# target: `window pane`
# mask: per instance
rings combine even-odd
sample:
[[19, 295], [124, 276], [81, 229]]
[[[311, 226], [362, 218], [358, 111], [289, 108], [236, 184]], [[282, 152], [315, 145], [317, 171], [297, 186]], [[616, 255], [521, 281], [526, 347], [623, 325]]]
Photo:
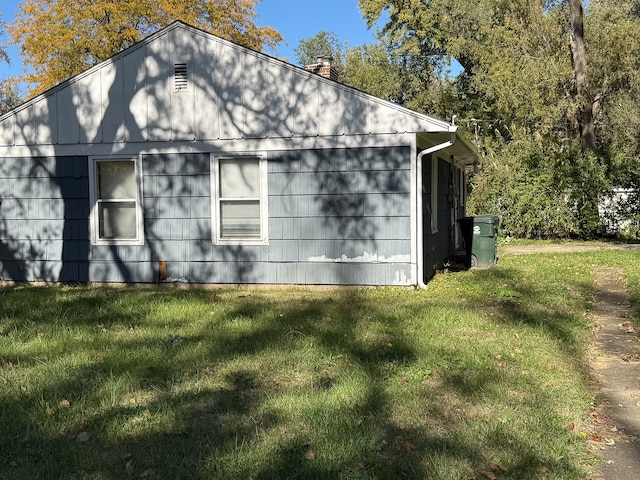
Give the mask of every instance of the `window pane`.
[[221, 198], [260, 198], [260, 172], [258, 159], [226, 159], [219, 161], [220, 191]]
[[111, 161], [107, 162], [97, 162], [98, 182], [98, 199], [133, 199], [137, 197], [136, 190], [136, 183], [134, 162], [130, 161]]
[[134, 202], [103, 202], [99, 204], [99, 237], [102, 239], [133, 239], [137, 238], [136, 206]]
[[260, 205], [259, 201], [221, 201], [220, 208], [221, 238], [240, 237], [259, 238], [261, 233], [260, 228]]

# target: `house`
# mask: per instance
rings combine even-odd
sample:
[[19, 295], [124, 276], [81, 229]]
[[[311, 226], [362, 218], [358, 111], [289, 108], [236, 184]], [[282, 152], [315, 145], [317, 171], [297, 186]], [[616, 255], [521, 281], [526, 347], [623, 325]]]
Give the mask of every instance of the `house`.
[[177, 21], [114, 57], [53, 88], [0, 117], [0, 280], [60, 282], [156, 282], [367, 285], [423, 285], [461, 241], [454, 225], [465, 212], [465, 168], [476, 161], [475, 149], [451, 124], [409, 110], [320, 76], [327, 69], [317, 68], [318, 74], [229, 42]]

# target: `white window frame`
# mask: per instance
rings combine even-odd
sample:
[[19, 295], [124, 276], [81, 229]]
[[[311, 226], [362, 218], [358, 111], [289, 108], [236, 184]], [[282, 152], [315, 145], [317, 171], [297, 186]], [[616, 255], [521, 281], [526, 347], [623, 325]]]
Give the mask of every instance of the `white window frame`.
[[438, 232], [438, 187], [439, 183], [438, 174], [438, 167], [439, 159], [436, 155], [432, 155], [431, 160], [431, 206], [430, 204], [431, 212], [431, 233], [434, 234]]
[[[212, 243], [218, 245], [266, 245], [269, 243], [268, 232], [268, 196], [267, 167], [266, 154], [263, 152], [252, 152], [254, 153], [222, 154], [213, 154], [211, 157], [211, 167], [210, 172], [212, 200], [211, 216], [212, 234]], [[259, 162], [260, 188], [260, 196], [254, 199], [237, 199], [240, 200], [258, 200], [260, 204], [260, 235], [257, 237], [222, 237], [220, 225], [221, 218], [220, 211], [220, 204], [222, 200], [219, 186], [220, 170], [219, 166], [221, 160], [241, 160], [243, 159], [250, 160]]]
[[[95, 245], [144, 245], [144, 225], [142, 199], [142, 184], [141, 161], [139, 156], [97, 156], [95, 157], [89, 157], [89, 192], [91, 205], [90, 206], [90, 229], [91, 243]], [[134, 167], [136, 186], [136, 198], [124, 199], [121, 201], [135, 201], [136, 219], [136, 234], [135, 238], [101, 238], [99, 234], [100, 230], [99, 205], [97, 178], [98, 169], [97, 168], [98, 164], [104, 162], [124, 162], [133, 162]]]

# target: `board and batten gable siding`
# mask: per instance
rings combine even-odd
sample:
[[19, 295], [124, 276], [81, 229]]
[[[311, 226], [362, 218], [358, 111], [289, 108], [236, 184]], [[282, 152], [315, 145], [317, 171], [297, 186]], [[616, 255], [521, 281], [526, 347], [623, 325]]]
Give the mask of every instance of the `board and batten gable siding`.
[[158, 262], [166, 262], [168, 281], [200, 283], [335, 284], [377, 285], [408, 284], [412, 282], [411, 233], [409, 147], [363, 147], [268, 152], [269, 241], [267, 245], [216, 245], [212, 243], [210, 154], [142, 154], [144, 230], [145, 245], [89, 245], [89, 226], [88, 157], [28, 158], [2, 159], [0, 169], [0, 280], [84, 282], [157, 282]]
[[[175, 23], [125, 51], [33, 99], [0, 119], [0, 153], [5, 149], [44, 155], [66, 154], [63, 148], [79, 144], [90, 145], [97, 152], [96, 146], [135, 142], [211, 141], [216, 140], [382, 134], [413, 132], [446, 131], [448, 124], [360, 92], [263, 54], [249, 50], [180, 23]], [[174, 76], [176, 65], [186, 65], [186, 88], [176, 88]]]

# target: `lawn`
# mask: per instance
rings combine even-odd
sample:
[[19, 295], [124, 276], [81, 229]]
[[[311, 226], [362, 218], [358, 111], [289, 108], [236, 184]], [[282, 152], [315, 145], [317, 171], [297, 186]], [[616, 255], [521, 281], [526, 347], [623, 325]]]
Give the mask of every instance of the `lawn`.
[[505, 256], [494, 269], [438, 274], [424, 292], [401, 288], [315, 289], [290, 288], [209, 290], [12, 286], [0, 291], [0, 479], [271, 479], [294, 478], [325, 479], [483, 479], [584, 479], [595, 459], [588, 454], [589, 411], [592, 406], [587, 354], [591, 328], [590, 311], [594, 285], [591, 264], [618, 265], [624, 269], [636, 308], [640, 305], [640, 274], [631, 267], [638, 264], [638, 252], [605, 251], [596, 253]]

